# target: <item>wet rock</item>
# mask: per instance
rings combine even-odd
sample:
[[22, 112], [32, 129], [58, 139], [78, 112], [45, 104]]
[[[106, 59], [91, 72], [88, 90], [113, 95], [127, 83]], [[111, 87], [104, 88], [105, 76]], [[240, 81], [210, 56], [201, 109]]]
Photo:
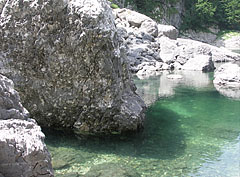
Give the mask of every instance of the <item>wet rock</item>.
[[137, 173], [134, 169], [131, 169], [120, 164], [110, 163], [104, 163], [95, 166], [90, 169], [88, 173], [85, 174], [86, 177], [120, 177], [128, 176], [129, 177], [140, 177], [141, 175]]
[[18, 176], [31, 177], [29, 176], [40, 177], [42, 176], [47, 177], [53, 177], [53, 170], [51, 164], [51, 157], [44, 142], [44, 135], [41, 131], [41, 129], [34, 121], [30, 122], [25, 120], [10, 119], [8, 120], [0, 120], [0, 169], [3, 176], [8, 177]]
[[[135, 131], [139, 129], [143, 126], [144, 113], [144, 103], [135, 92], [136, 89], [129, 74], [128, 65], [125, 61], [124, 47], [121, 46], [122, 40], [118, 35], [114, 22], [112, 10], [106, 0], [69, 1], [59, 0], [34, 1], [27, 0], [23, 2], [19, 0], [4, 1], [4, 9], [0, 21], [0, 71], [13, 80], [19, 92], [24, 105], [41, 126], [45, 126], [75, 128], [76, 132], [89, 133], [105, 133], [129, 131]], [[143, 19], [136, 19], [128, 15], [130, 24], [139, 26]], [[129, 11], [118, 14], [123, 18]]]

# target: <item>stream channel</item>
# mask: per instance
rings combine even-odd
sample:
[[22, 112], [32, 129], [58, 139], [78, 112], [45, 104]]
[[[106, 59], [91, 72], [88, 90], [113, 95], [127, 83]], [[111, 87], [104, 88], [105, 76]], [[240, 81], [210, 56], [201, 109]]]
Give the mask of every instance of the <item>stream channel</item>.
[[144, 100], [148, 107], [146, 114], [145, 128], [143, 132], [127, 136], [78, 138], [71, 134], [66, 132], [43, 129], [46, 136], [45, 141], [51, 154], [56, 177], [98, 176], [105, 177], [139, 176], [144, 177], [162, 177], [160, 176], [172, 177], [176, 176], [181, 177], [195, 176], [208, 177], [236, 177], [240, 176], [239, 160], [240, 158], [240, 100], [226, 97], [220, 94], [214, 87], [212, 82], [213, 78], [213, 73], [192, 72], [182, 72], [180, 73], [184, 78], [175, 80], [167, 78], [168, 72], [163, 73], [159, 76], [151, 77], [147, 79], [134, 79], [137, 87], [137, 91]]

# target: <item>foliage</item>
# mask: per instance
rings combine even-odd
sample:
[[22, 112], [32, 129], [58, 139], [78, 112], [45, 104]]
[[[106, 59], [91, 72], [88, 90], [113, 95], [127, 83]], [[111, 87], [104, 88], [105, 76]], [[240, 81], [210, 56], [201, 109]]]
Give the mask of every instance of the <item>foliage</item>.
[[223, 29], [240, 29], [240, 0], [185, 0], [185, 3], [186, 13], [184, 14], [183, 23], [181, 27], [183, 30], [190, 29], [201, 30], [207, 27], [213, 26], [216, 25]]
[[218, 33], [218, 38], [225, 39], [223, 40], [229, 39], [235, 36], [240, 36], [240, 32], [238, 31], [227, 30], [223, 30]]
[[116, 4], [112, 3], [111, 3], [111, 8], [116, 9], [120, 7]]

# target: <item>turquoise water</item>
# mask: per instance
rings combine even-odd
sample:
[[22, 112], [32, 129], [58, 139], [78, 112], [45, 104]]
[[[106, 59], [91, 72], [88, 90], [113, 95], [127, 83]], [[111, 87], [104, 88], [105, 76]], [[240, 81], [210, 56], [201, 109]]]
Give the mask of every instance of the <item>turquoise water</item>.
[[145, 128], [143, 132], [126, 136], [104, 137], [75, 137], [70, 133], [45, 130], [47, 145], [52, 155], [55, 172], [55, 176], [131, 176], [154, 177], [165, 176], [169, 177], [180, 176], [225, 177], [236, 177], [240, 176], [239, 160], [240, 154], [240, 100], [236, 100], [225, 97], [219, 94], [215, 89], [212, 83], [212, 74], [195, 73], [179, 73], [183, 76], [183, 80], [170, 80], [166, 78], [167, 73], [154, 77], [143, 80], [135, 79], [138, 91], [148, 105], [146, 116]]

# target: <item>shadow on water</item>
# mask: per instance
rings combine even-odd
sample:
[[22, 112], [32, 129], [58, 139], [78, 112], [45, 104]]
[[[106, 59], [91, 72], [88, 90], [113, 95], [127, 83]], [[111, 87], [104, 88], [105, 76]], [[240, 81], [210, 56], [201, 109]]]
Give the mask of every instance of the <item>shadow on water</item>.
[[73, 132], [59, 131], [48, 129], [43, 128], [43, 131], [46, 135], [46, 143], [50, 146], [55, 147], [59, 147], [74, 148], [77, 154], [78, 150], [87, 152], [91, 153], [104, 154], [115, 154], [121, 156], [126, 156], [146, 158], [161, 159], [170, 159], [175, 158], [181, 155], [184, 151], [185, 147], [184, 136], [180, 129], [179, 121], [180, 117], [174, 112], [161, 107], [156, 104], [151, 106], [146, 114], [145, 129], [141, 132], [135, 134], [131, 134], [119, 136], [106, 136], [98, 137], [94, 136], [82, 137], [78, 137], [73, 134]]

